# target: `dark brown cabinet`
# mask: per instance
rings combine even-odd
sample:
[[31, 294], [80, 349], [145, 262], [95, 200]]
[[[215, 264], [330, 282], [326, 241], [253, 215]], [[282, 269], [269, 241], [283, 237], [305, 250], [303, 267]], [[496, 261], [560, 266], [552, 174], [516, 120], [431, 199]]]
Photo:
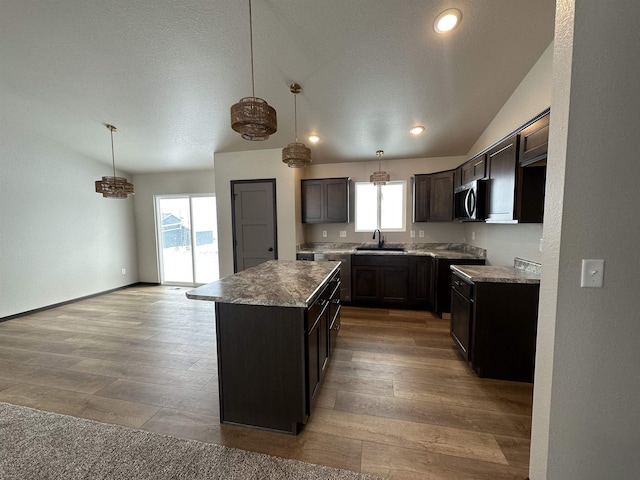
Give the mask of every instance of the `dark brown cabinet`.
[[301, 180], [302, 223], [349, 223], [349, 192], [350, 178], [328, 178], [326, 179], [313, 179]]
[[541, 162], [546, 163], [548, 147], [548, 140], [550, 120], [550, 115], [548, 112], [520, 131], [520, 145], [519, 160], [522, 167], [530, 165], [537, 162]]
[[453, 273], [451, 285], [451, 313], [450, 334], [462, 355], [465, 360], [469, 360], [469, 353], [471, 342], [471, 321], [473, 313], [473, 297], [472, 292], [473, 284], [467, 282]]
[[454, 175], [454, 190], [462, 185], [462, 170], [463, 172], [462, 165], [455, 170]]
[[545, 111], [517, 132], [490, 149], [487, 153], [487, 175], [489, 179], [489, 207], [486, 221], [490, 223], [543, 223], [546, 174], [546, 162], [549, 122], [549, 111]]
[[455, 174], [455, 170], [451, 170], [432, 174], [418, 174], [414, 175], [413, 184], [413, 222], [444, 222], [453, 220], [453, 197]]
[[548, 112], [520, 131], [519, 167], [517, 171], [516, 196], [516, 217], [519, 222], [536, 223], [542, 223], [544, 215], [544, 202], [546, 182], [546, 171], [550, 114]]
[[430, 187], [430, 176], [426, 174], [416, 174], [413, 178], [413, 222], [427, 222], [429, 219], [429, 209]]
[[433, 306], [433, 312], [442, 317], [443, 313], [452, 311], [451, 300], [451, 277], [452, 279], [451, 265], [485, 265], [485, 259], [452, 259], [436, 258], [435, 263], [434, 282], [432, 286]]
[[408, 302], [409, 294], [409, 264], [408, 257], [403, 255], [352, 255], [352, 301], [357, 302], [380, 304], [404, 304]]
[[518, 135], [513, 135], [497, 145], [487, 152], [489, 186], [488, 191], [489, 202], [486, 222], [512, 222], [516, 220], [515, 215], [516, 176], [518, 152]]
[[306, 345], [307, 359], [307, 382], [306, 387], [308, 400], [307, 404], [308, 414], [310, 414], [312, 405], [316, 397], [320, 385], [325, 375], [331, 353], [335, 345], [340, 324], [340, 272], [338, 271], [333, 276], [312, 305], [308, 310], [307, 319], [308, 324]]
[[470, 362], [472, 367], [480, 377], [529, 382], [533, 382], [538, 309], [539, 284], [472, 282], [454, 273], [452, 279], [451, 293], [452, 297], [451, 335], [463, 356]]
[[462, 165], [461, 172], [461, 184], [465, 184], [470, 182], [476, 180], [484, 179], [486, 175], [486, 154], [482, 154], [477, 156], [466, 162]]
[[352, 300], [357, 303], [380, 305], [401, 306], [424, 309], [431, 308], [433, 304], [435, 279], [434, 260], [431, 256], [411, 255], [367, 255], [359, 254], [352, 256]]
[[434, 261], [432, 257], [428, 256], [411, 256], [409, 259], [409, 302], [410, 304], [427, 308], [431, 308], [433, 304], [432, 289], [434, 270], [433, 265]]

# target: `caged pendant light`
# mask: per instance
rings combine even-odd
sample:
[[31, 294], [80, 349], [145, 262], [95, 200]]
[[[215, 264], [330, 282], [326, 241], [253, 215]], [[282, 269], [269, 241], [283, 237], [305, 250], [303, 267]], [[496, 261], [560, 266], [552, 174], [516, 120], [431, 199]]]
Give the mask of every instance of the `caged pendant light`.
[[112, 125], [106, 125], [107, 129], [110, 129], [113, 172], [113, 176], [103, 176], [101, 180], [95, 181], [95, 191], [102, 194], [104, 198], [122, 198], [126, 199], [130, 195], [134, 195], [134, 185], [128, 182], [126, 178], [116, 176], [113, 137], [113, 132], [118, 129]]
[[290, 85], [290, 90], [294, 95], [294, 124], [295, 142], [289, 143], [287, 147], [283, 148], [282, 153], [282, 161], [292, 168], [301, 168], [305, 167], [311, 163], [311, 150], [302, 143], [298, 143], [297, 126], [297, 104], [296, 100], [297, 94], [301, 92], [301, 86], [295, 82]]
[[380, 160], [384, 153], [383, 149], [376, 151], [376, 155], [378, 158], [379, 167], [377, 172], [376, 170], [370, 177], [370, 182], [376, 185], [384, 185], [390, 181], [390, 175], [386, 171], [382, 171], [380, 167]]
[[251, 0], [249, 0], [249, 23], [250, 35], [251, 69], [252, 96], [243, 98], [237, 103], [233, 105], [230, 110], [231, 124], [232, 129], [241, 134], [242, 138], [246, 140], [257, 141], [267, 140], [269, 136], [277, 131], [277, 117], [275, 109], [264, 100], [255, 96], [253, 48], [252, 19]]

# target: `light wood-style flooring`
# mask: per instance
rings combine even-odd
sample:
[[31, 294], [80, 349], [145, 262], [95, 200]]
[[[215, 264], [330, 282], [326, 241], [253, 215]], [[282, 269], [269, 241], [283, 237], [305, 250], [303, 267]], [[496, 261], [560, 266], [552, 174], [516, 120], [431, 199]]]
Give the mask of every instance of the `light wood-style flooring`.
[[479, 379], [456, 352], [448, 332], [448, 322], [427, 312], [349, 307], [342, 308], [342, 326], [334, 354], [312, 417], [299, 435], [291, 436], [242, 427], [219, 424], [214, 316], [214, 303], [185, 299], [186, 288], [162, 286], [136, 286], [0, 323], [0, 401], [145, 430], [398, 479], [526, 479], [528, 472], [532, 394], [532, 384]]

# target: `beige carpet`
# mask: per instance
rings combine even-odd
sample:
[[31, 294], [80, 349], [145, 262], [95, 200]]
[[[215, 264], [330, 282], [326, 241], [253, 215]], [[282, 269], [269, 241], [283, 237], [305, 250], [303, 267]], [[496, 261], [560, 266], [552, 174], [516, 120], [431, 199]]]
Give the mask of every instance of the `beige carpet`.
[[201, 479], [292, 479], [373, 480], [377, 477], [236, 449], [160, 435], [139, 430], [41, 411], [0, 402], [0, 476], [3, 480], [88, 479], [124, 479], [128, 480]]

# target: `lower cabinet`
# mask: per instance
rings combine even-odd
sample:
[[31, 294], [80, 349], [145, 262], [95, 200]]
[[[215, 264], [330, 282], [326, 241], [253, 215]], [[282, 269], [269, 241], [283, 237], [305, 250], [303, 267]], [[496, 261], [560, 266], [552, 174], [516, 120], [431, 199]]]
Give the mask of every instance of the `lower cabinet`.
[[411, 256], [409, 259], [409, 303], [413, 305], [422, 306], [426, 308], [432, 308], [433, 302], [432, 293], [432, 286], [434, 282], [434, 259], [429, 256]]
[[338, 271], [330, 280], [327, 285], [307, 312], [307, 322], [308, 326], [306, 350], [307, 354], [307, 410], [309, 414], [328, 366], [329, 357], [334, 347], [340, 325], [340, 276]]
[[485, 265], [485, 259], [449, 259], [435, 258], [435, 270], [432, 295], [433, 301], [433, 311], [441, 317], [444, 312], [452, 312], [451, 295], [451, 284], [452, 278], [451, 265]]
[[385, 306], [404, 306], [423, 309], [430, 309], [440, 316], [445, 312], [451, 312], [451, 273], [450, 266], [457, 264], [485, 264], [485, 259], [449, 259], [435, 258], [425, 255], [372, 255], [358, 254], [352, 256], [352, 302]]
[[532, 284], [481, 282], [473, 283], [454, 273], [452, 277], [451, 290], [452, 301], [451, 324], [451, 335], [462, 355], [468, 361], [479, 377], [526, 382], [533, 382], [534, 372], [539, 290], [539, 284]]
[[473, 285], [463, 280], [454, 273], [451, 283], [451, 315], [450, 334], [462, 355], [465, 360], [469, 360], [469, 353], [471, 341], [470, 333], [473, 310], [473, 300], [472, 289]]
[[440, 316], [444, 313], [452, 311], [451, 294], [452, 265], [485, 265], [485, 259], [474, 258], [468, 259], [435, 258], [425, 255], [376, 255], [356, 254], [351, 257], [352, 302], [382, 306], [404, 306], [423, 309], [430, 309]]
[[352, 255], [352, 301], [357, 302], [395, 305], [409, 303], [409, 261], [407, 256], [401, 255]]

